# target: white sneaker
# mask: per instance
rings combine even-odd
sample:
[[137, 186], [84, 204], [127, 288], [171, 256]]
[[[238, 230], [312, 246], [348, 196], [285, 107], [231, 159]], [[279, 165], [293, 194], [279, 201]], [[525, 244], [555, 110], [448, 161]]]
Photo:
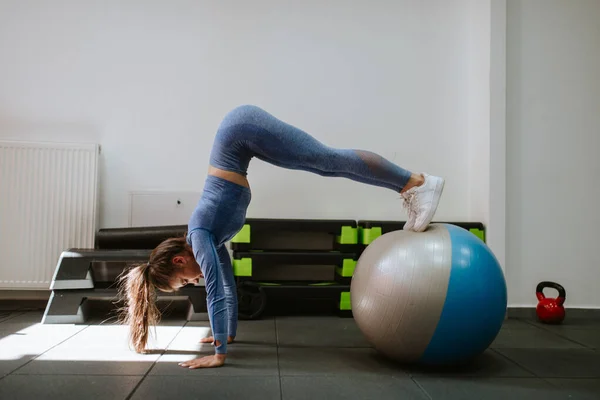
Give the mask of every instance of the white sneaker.
[[440, 198], [444, 188], [445, 180], [442, 178], [423, 173], [425, 180], [421, 186], [411, 188], [403, 194], [409, 210], [409, 220], [411, 216], [413, 220], [411, 224], [407, 223], [404, 229], [419, 232], [426, 230], [436, 212]]

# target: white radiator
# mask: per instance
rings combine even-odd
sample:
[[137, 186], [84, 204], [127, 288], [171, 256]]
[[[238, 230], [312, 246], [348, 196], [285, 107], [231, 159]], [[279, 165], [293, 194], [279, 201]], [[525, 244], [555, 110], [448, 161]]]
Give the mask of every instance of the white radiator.
[[96, 224], [97, 186], [99, 146], [95, 144], [38, 143], [10, 141], [0, 141], [0, 289], [38, 289], [49, 288], [59, 256], [63, 250], [72, 247], [93, 247]]

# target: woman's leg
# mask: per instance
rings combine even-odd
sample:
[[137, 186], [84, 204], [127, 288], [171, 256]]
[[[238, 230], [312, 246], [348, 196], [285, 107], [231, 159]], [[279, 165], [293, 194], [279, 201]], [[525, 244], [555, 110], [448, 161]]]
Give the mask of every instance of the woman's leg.
[[223, 141], [220, 151], [214, 150], [210, 161], [222, 160], [225, 152], [234, 153], [238, 158], [229, 157], [235, 162], [241, 162], [236, 171], [245, 174], [250, 159], [254, 157], [283, 168], [308, 171], [322, 176], [335, 177], [343, 177], [360, 182], [391, 189], [399, 193], [412, 176], [411, 172], [392, 163], [379, 155], [369, 151], [354, 149], [337, 149], [325, 145], [307, 133], [274, 117], [274, 116], [255, 106], [241, 106], [228, 113], [220, 125], [217, 140]]
[[322, 143], [306, 132], [277, 118], [257, 106], [245, 105], [237, 108], [228, 113], [220, 125], [211, 156], [211, 164], [216, 167], [237, 172], [245, 175], [251, 158], [254, 157], [283, 168], [308, 171], [322, 176], [347, 178], [356, 181], [389, 189], [402, 194], [409, 212], [409, 220], [404, 229], [424, 230], [434, 215], [444, 184], [444, 179], [423, 174], [424, 182], [418, 186], [415, 178], [420, 176], [393, 163], [376, 153], [359, 149], [345, 149], [333, 148]]

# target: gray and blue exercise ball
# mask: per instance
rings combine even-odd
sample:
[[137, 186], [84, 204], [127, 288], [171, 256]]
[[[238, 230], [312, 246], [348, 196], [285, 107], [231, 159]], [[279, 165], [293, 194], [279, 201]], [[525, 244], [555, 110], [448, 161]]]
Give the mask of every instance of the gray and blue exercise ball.
[[482, 240], [467, 230], [451, 224], [431, 224], [425, 232], [414, 232], [401, 230], [389, 232], [377, 238], [366, 247], [358, 260], [351, 284], [351, 302], [354, 318], [360, 330], [375, 349], [387, 357], [403, 363], [414, 363], [426, 365], [445, 365], [467, 362], [486, 350], [495, 339], [504, 321], [507, 305], [507, 290], [504, 274], [494, 254]]

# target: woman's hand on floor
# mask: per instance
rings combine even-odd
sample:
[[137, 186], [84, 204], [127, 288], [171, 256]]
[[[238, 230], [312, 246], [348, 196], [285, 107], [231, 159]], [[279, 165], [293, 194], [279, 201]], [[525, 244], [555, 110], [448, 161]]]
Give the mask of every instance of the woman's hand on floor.
[[187, 361], [185, 362], [179, 363], [180, 366], [191, 369], [202, 368], [210, 368], [219, 367], [225, 364], [226, 354], [216, 354], [214, 355], [206, 356]]

